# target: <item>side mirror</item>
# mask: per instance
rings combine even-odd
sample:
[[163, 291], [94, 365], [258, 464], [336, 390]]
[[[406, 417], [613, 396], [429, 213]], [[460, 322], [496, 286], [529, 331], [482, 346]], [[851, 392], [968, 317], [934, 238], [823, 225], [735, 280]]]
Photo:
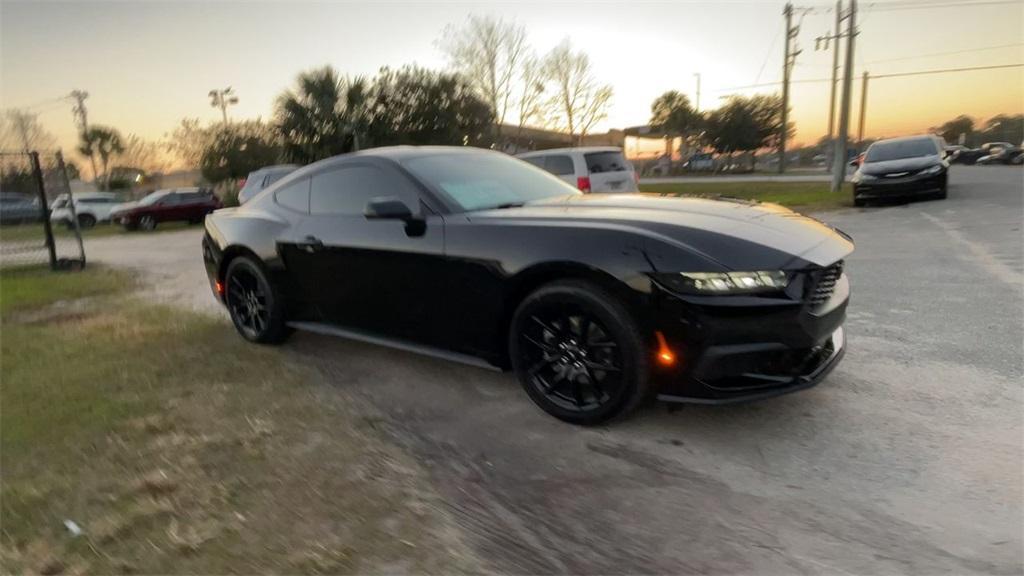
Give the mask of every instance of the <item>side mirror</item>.
[[399, 198], [392, 196], [372, 198], [366, 205], [364, 212], [365, 219], [394, 219], [408, 221], [413, 219], [412, 213], [408, 206]]

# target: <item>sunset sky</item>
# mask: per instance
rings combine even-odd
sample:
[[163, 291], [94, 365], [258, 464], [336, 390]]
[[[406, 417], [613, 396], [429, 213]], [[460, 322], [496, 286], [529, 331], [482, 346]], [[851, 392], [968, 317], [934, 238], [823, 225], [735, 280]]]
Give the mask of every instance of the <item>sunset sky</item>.
[[[208, 90], [231, 85], [241, 100], [229, 113], [232, 118], [271, 118], [274, 99], [302, 69], [330, 64], [345, 74], [371, 76], [381, 67], [412, 63], [442, 69], [446, 63], [435, 44], [446, 24], [463, 22], [469, 14], [490, 14], [523, 24], [533, 47], [542, 54], [565, 38], [590, 55], [596, 76], [614, 87], [615, 97], [603, 129], [646, 124], [652, 99], [672, 88], [695, 96], [695, 72], [702, 75], [701, 109], [715, 108], [728, 93], [777, 92], [778, 86], [738, 89], [743, 86], [776, 82], [781, 78], [783, 2], [377, 2], [56, 3], [2, 1], [0, 11], [0, 107], [28, 107], [67, 149], [73, 147], [75, 132], [70, 102], [57, 100], [77, 88], [89, 91], [89, 121], [158, 140], [187, 116], [216, 121], [221, 113], [209, 106]], [[856, 60], [855, 103], [859, 103], [860, 73], [882, 74], [1024, 62], [1024, 4], [978, 0], [889, 0], [862, 3]], [[874, 80], [869, 87], [867, 135], [882, 136], [919, 132], [962, 113], [983, 119], [995, 114], [1024, 112], [1024, 68]], [[828, 32], [834, 21], [833, 3], [811, 0], [814, 11], [803, 16], [791, 104], [799, 142], [811, 143], [826, 132], [828, 82], [798, 83], [830, 76], [831, 52], [815, 51], [814, 37]]]

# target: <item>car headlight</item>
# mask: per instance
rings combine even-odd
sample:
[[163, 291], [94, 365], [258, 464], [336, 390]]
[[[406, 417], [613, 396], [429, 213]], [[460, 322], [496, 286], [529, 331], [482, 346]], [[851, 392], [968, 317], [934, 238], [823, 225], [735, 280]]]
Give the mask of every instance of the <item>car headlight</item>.
[[867, 173], [858, 171], [855, 175], [855, 181], [859, 182], [868, 181], [872, 181], [877, 179], [877, 176]]
[[659, 274], [655, 275], [656, 280], [670, 290], [681, 293], [704, 295], [748, 294], [779, 291], [785, 289], [789, 282], [789, 275], [783, 271], [756, 271], [754, 272], [692, 272], [669, 274]]
[[922, 175], [926, 175], [937, 174], [943, 170], [943, 166], [941, 164], [937, 164], [921, 172]]

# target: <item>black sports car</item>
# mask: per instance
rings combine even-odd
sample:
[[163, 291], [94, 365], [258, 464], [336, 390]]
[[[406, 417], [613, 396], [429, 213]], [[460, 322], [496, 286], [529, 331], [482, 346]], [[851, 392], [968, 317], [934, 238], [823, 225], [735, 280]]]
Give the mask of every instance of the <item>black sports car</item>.
[[623, 195], [585, 195], [542, 170], [500, 153], [470, 148], [402, 147], [370, 150], [320, 161], [291, 173], [238, 208], [219, 210], [207, 217], [203, 253], [213, 291], [227, 307], [238, 332], [253, 342], [276, 343], [295, 328], [355, 338], [484, 366], [515, 370], [528, 395], [549, 414], [574, 423], [596, 423], [630, 410], [651, 393], [667, 401], [721, 403], [767, 397], [818, 384], [845, 352], [842, 327], [850, 291], [842, 261], [854, 248], [848, 236], [819, 222], [778, 206], [741, 201]]
[[876, 141], [869, 147], [852, 179], [855, 206], [863, 206], [867, 201], [898, 198], [919, 197], [947, 198], [947, 188], [949, 164], [945, 159], [945, 151], [936, 138], [931, 136], [915, 136]]

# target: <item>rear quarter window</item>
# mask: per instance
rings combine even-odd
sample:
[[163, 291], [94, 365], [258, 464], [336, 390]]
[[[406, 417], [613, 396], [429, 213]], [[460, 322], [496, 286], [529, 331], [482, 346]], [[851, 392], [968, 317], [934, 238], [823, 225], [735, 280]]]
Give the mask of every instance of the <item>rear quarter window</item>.
[[567, 175], [571, 175], [575, 173], [574, 165], [571, 157], [566, 155], [554, 155], [546, 157], [545, 169], [552, 174], [560, 176]]

